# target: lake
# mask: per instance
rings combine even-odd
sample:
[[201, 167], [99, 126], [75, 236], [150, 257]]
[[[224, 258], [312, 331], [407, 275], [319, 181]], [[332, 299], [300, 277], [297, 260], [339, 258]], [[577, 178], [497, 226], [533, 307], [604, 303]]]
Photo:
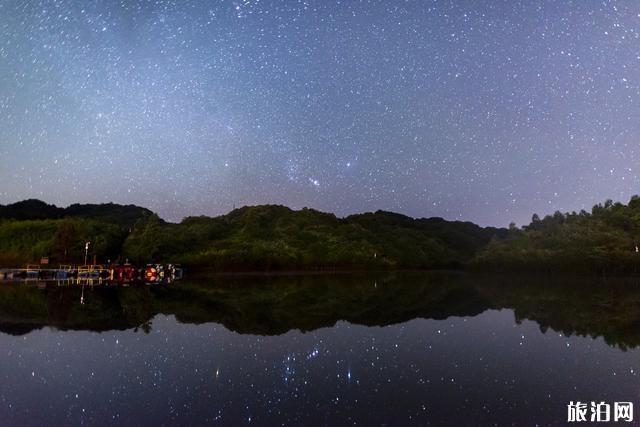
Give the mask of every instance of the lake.
[[609, 280], [485, 277], [454, 273], [393, 273], [376, 275], [219, 276], [162, 286], [123, 287], [4, 284], [0, 287], [0, 418], [4, 425], [87, 424], [185, 425], [556, 425], [566, 423], [568, 401], [636, 401], [640, 383], [640, 282], [632, 280]]

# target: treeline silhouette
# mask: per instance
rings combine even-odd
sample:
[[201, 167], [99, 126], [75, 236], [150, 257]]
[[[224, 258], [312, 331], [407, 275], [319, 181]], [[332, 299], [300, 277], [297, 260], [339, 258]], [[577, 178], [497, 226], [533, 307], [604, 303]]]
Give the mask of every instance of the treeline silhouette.
[[511, 226], [506, 238], [495, 239], [474, 258], [472, 265], [477, 268], [493, 271], [507, 272], [548, 273], [560, 272], [595, 275], [634, 275], [640, 273], [640, 196], [633, 196], [628, 204], [615, 203], [611, 200], [595, 205], [590, 213], [585, 211], [566, 213], [556, 212], [543, 218], [534, 214], [531, 223], [521, 228]]
[[469, 222], [447, 221], [441, 218], [416, 219], [385, 211], [353, 215], [344, 218], [312, 209], [293, 210], [284, 206], [266, 205], [239, 208], [218, 217], [189, 217], [178, 223], [168, 223], [146, 208], [113, 204], [89, 205], [72, 205], [67, 208], [59, 208], [34, 199], [0, 207], [0, 267], [21, 266], [48, 255], [52, 263], [77, 263], [83, 260], [85, 241], [91, 241], [89, 257], [103, 263], [108, 260], [127, 259], [135, 263], [160, 262], [182, 263], [193, 270], [216, 271], [329, 270], [371, 269], [456, 269], [468, 267], [491, 272], [539, 274], [561, 273], [593, 275], [640, 275], [640, 197], [634, 195], [627, 205], [609, 200], [594, 206], [590, 212], [553, 213], [542, 218], [534, 214], [531, 223], [520, 228], [512, 225], [509, 229], [482, 227]]
[[271, 205], [244, 207], [218, 217], [189, 217], [178, 223], [168, 223], [147, 209], [113, 204], [95, 205], [73, 205], [65, 209], [56, 207], [37, 200], [30, 200], [0, 207], [0, 267], [19, 266], [48, 256], [51, 263], [82, 262], [85, 242], [91, 241], [89, 258], [97, 257], [98, 262], [128, 259], [135, 263], [158, 262], [182, 263], [193, 270], [234, 271], [377, 269], [438, 269], [461, 268], [495, 237], [504, 239], [508, 230], [490, 227], [484, 228], [469, 222], [447, 221], [441, 218], [415, 219], [395, 213], [380, 211], [339, 218], [332, 214], [306, 208], [297, 211], [283, 206]]

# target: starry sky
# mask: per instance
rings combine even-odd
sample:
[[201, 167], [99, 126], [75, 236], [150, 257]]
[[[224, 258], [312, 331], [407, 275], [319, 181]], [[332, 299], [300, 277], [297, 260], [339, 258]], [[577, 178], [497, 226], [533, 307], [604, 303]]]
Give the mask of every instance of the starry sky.
[[218, 215], [245, 204], [280, 203], [297, 209], [306, 206], [343, 215], [380, 208], [418, 217], [440, 216], [488, 225], [527, 224], [533, 213], [586, 209], [608, 198], [625, 201], [638, 189], [640, 150], [640, 4], [634, 2], [584, 1], [256, 1], [66, 1], [0, 0], [0, 204], [33, 197], [64, 206], [78, 201], [132, 203], [148, 207], [173, 222], [189, 215]]

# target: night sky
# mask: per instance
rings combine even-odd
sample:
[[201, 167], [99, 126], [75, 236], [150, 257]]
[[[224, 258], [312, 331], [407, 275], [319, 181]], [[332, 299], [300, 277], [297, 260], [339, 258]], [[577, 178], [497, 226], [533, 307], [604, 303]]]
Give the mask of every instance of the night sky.
[[417, 217], [438, 216], [494, 225], [527, 224], [532, 214], [587, 208], [608, 198], [625, 201], [637, 192], [640, 169], [640, 2], [431, 1], [184, 1], [70, 1], [0, 0], [0, 204], [33, 197], [61, 205], [79, 202], [133, 203], [151, 208], [170, 221], [197, 214], [217, 215], [246, 204], [279, 203], [295, 208], [307, 206], [341, 215], [384, 208]]

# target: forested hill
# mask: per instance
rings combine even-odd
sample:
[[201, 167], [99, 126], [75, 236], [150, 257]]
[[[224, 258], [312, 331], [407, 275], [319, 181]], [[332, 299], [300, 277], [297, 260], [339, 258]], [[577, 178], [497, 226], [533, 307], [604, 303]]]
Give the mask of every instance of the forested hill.
[[84, 254], [84, 241], [91, 241], [90, 257], [96, 256], [99, 262], [126, 258], [138, 264], [153, 261], [182, 263], [194, 269], [229, 270], [328, 269], [379, 268], [461, 268], [495, 237], [506, 237], [507, 229], [484, 228], [468, 222], [448, 221], [440, 218], [418, 219], [383, 211], [349, 216], [344, 218], [310, 209], [293, 210], [283, 206], [271, 205], [244, 207], [218, 217], [190, 217], [177, 224], [167, 223], [147, 209], [113, 204], [95, 205], [73, 205], [67, 208], [59, 208], [34, 199], [0, 207], [0, 266], [17, 266], [49, 255], [52, 263], [80, 262]]
[[484, 228], [469, 222], [447, 221], [441, 218], [415, 219], [399, 214], [383, 211], [353, 215], [344, 218], [310, 209], [295, 210], [276, 205], [244, 207], [218, 217], [190, 217], [177, 224], [165, 222], [150, 210], [132, 205], [102, 204], [77, 204], [63, 209], [34, 199], [0, 207], [0, 267], [21, 266], [48, 255], [53, 263], [77, 263], [82, 261], [85, 241], [92, 241], [89, 256], [101, 262], [127, 258], [136, 263], [157, 262], [178, 262], [195, 269], [234, 271], [365, 269], [407, 269], [458, 268], [470, 265], [481, 270], [504, 272], [563, 272], [583, 274], [640, 274], [640, 209], [640, 197], [634, 196], [627, 205], [610, 201], [594, 206], [590, 212], [557, 213], [541, 218], [534, 214], [530, 225], [508, 229]]
[[640, 275], [640, 196], [633, 196], [627, 205], [608, 200], [603, 204], [596, 204], [589, 213], [585, 211], [566, 213], [557, 212], [541, 219], [534, 213], [531, 223], [521, 228], [511, 227], [507, 238], [494, 240], [475, 257], [473, 264], [481, 269], [503, 272], [535, 272], [539, 273], [562, 272], [594, 275]]
[[66, 208], [62, 208], [34, 199], [30, 199], [7, 205], [0, 205], [0, 220], [5, 219], [30, 220], [43, 219], [80, 218], [101, 219], [125, 226], [131, 226], [136, 223], [139, 219], [153, 214], [150, 210], [134, 205], [120, 205], [112, 203], [100, 204], [73, 204]]

